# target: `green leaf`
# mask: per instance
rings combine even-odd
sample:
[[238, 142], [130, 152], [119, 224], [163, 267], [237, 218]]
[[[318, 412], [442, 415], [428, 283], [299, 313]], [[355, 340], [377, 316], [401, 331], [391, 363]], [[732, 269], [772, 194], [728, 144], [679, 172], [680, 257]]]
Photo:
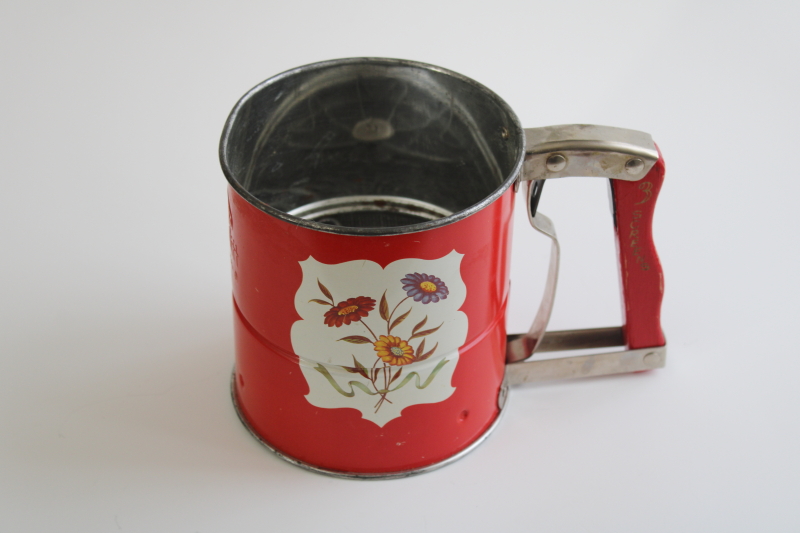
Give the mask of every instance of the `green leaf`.
[[349, 343], [358, 344], [371, 344], [371, 340], [363, 336], [359, 336], [348, 336], [337, 340], [340, 341], [345, 341]]
[[411, 312], [411, 308], [408, 311], [394, 320], [389, 328], [389, 333], [398, 325], [404, 321], [408, 316]]
[[431, 334], [437, 331], [443, 324], [443, 323], [438, 326], [438, 327], [422, 331], [415, 333], [411, 336], [409, 340], [420, 337], [426, 336]]
[[333, 303], [333, 298], [330, 292], [318, 279], [318, 284], [320, 289], [325, 296], [331, 300], [331, 305], [336, 305]]
[[316, 303], [326, 306], [330, 307], [333, 305], [329, 302], [318, 299], [312, 299], [308, 301], [310, 302], [309, 303], [313, 302]]
[[397, 372], [391, 379], [389, 382], [389, 386], [390, 385], [396, 380], [399, 378], [402, 372], [403, 368], [401, 366]]
[[353, 354], [353, 359], [357, 369], [358, 373], [364, 377], [364, 378], [369, 379], [367, 369], [359, 362], [357, 360]]
[[388, 303], [386, 299], [386, 292], [385, 290], [380, 301], [379, 308], [380, 315], [382, 319], [388, 321], [389, 315]]
[[425, 339], [422, 339], [422, 340], [416, 352], [416, 355], [418, 359], [424, 352], [425, 343]]
[[415, 326], [414, 327], [412, 331], [412, 335], [416, 334], [419, 329], [424, 326], [427, 320], [427, 314], [424, 319]]
[[428, 358], [434, 353], [438, 346], [438, 342], [429, 352], [425, 353], [418, 357], [419, 362]]

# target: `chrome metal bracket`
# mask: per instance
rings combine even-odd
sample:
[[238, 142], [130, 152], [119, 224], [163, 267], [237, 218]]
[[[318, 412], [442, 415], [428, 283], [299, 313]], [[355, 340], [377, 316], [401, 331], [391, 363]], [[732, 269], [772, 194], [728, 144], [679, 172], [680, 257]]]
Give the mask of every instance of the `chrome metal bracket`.
[[578, 124], [524, 129], [526, 141], [526, 153], [523, 170], [520, 179], [526, 181], [566, 177], [601, 177], [631, 181], [638, 181], [646, 175], [658, 159], [658, 151], [650, 135], [644, 132], [614, 127]]
[[[633, 349], [587, 355], [541, 360], [513, 362], [506, 365], [506, 380], [511, 386], [535, 382], [601, 376], [641, 371], [664, 367], [666, 362], [666, 346], [641, 349]], [[621, 327], [546, 332], [542, 339], [537, 353], [555, 351], [606, 347], [624, 345], [624, 335]], [[524, 336], [511, 334], [508, 338], [509, 344]]]

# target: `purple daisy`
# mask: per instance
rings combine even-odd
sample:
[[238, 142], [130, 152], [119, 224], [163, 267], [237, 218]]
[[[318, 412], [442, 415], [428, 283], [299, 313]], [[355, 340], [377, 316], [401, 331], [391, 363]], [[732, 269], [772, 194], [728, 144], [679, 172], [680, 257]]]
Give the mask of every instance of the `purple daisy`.
[[407, 274], [401, 281], [403, 288], [407, 293], [409, 297], [413, 297], [414, 301], [421, 302], [425, 304], [432, 302], [437, 302], [441, 299], [446, 299], [449, 293], [448, 289], [444, 282], [439, 278], [428, 274], [412, 273], [414, 274]]

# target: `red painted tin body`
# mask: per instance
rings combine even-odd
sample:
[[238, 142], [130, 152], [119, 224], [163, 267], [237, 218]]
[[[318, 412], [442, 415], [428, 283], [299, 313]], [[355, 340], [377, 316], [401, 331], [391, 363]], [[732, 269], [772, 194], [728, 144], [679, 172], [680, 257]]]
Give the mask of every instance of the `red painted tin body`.
[[[281, 454], [306, 465], [333, 472], [379, 474], [418, 470], [449, 459], [482, 437], [499, 416], [498, 397], [505, 372], [505, 313], [509, 289], [509, 248], [514, 192], [509, 188], [491, 204], [461, 220], [419, 232], [381, 236], [340, 235], [317, 231], [273, 217], [252, 205], [231, 188], [229, 192], [236, 346], [235, 399], [243, 420], [258, 437]], [[468, 317], [467, 339], [459, 349], [459, 361], [452, 376], [453, 395], [441, 402], [412, 405], [402, 410], [402, 415], [381, 426], [365, 418], [356, 408], [319, 408], [308, 401], [309, 386], [299, 365], [314, 365], [295, 354], [290, 333], [295, 322], [301, 320], [294, 303], [303, 278], [300, 263], [312, 257], [321, 263], [333, 265], [356, 260], [372, 261], [382, 267], [407, 257], [433, 261], [455, 251], [462, 255], [460, 271], [467, 293], [460, 310]]]
[[[558, 177], [572, 157], [572, 171], [611, 178], [626, 317], [613, 342], [624, 336], [625, 356], [644, 358], [637, 370], [663, 365], [664, 351], [634, 354], [631, 349], [664, 346], [659, 320], [663, 277], [650, 232], [654, 207], [665, 169], [648, 134], [586, 124], [524, 130], [510, 107], [482, 84], [442, 68], [403, 60], [357, 58], [307, 65], [279, 75], [255, 87], [235, 105], [223, 132], [219, 156], [228, 182], [236, 348], [233, 394], [238, 415], [254, 436], [285, 459], [307, 468], [345, 477], [399, 477], [430, 470], [458, 458], [480, 442], [496, 424], [505, 399], [507, 363], [528, 358], [545, 333], [557, 280], [558, 244], [551, 221], [534, 213], [543, 180]], [[540, 183], [526, 187], [532, 226], [554, 240], [545, 296], [529, 333], [508, 341], [504, 322], [509, 290], [509, 250], [515, 186], [523, 181]], [[631, 371], [626, 358], [617, 356], [618, 364], [606, 372]], [[606, 338], [593, 346], [612, 346]]]

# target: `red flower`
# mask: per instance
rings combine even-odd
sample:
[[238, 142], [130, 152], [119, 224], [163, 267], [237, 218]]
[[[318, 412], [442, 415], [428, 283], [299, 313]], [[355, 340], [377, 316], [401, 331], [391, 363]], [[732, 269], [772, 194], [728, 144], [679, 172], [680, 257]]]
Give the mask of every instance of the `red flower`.
[[335, 326], [339, 328], [343, 324], [348, 325], [355, 321], [360, 321], [362, 317], [368, 316], [368, 313], [374, 309], [376, 302], [373, 298], [361, 296], [354, 298], [349, 298], [345, 301], [341, 302], [327, 311], [324, 316], [324, 323], [331, 327]]

